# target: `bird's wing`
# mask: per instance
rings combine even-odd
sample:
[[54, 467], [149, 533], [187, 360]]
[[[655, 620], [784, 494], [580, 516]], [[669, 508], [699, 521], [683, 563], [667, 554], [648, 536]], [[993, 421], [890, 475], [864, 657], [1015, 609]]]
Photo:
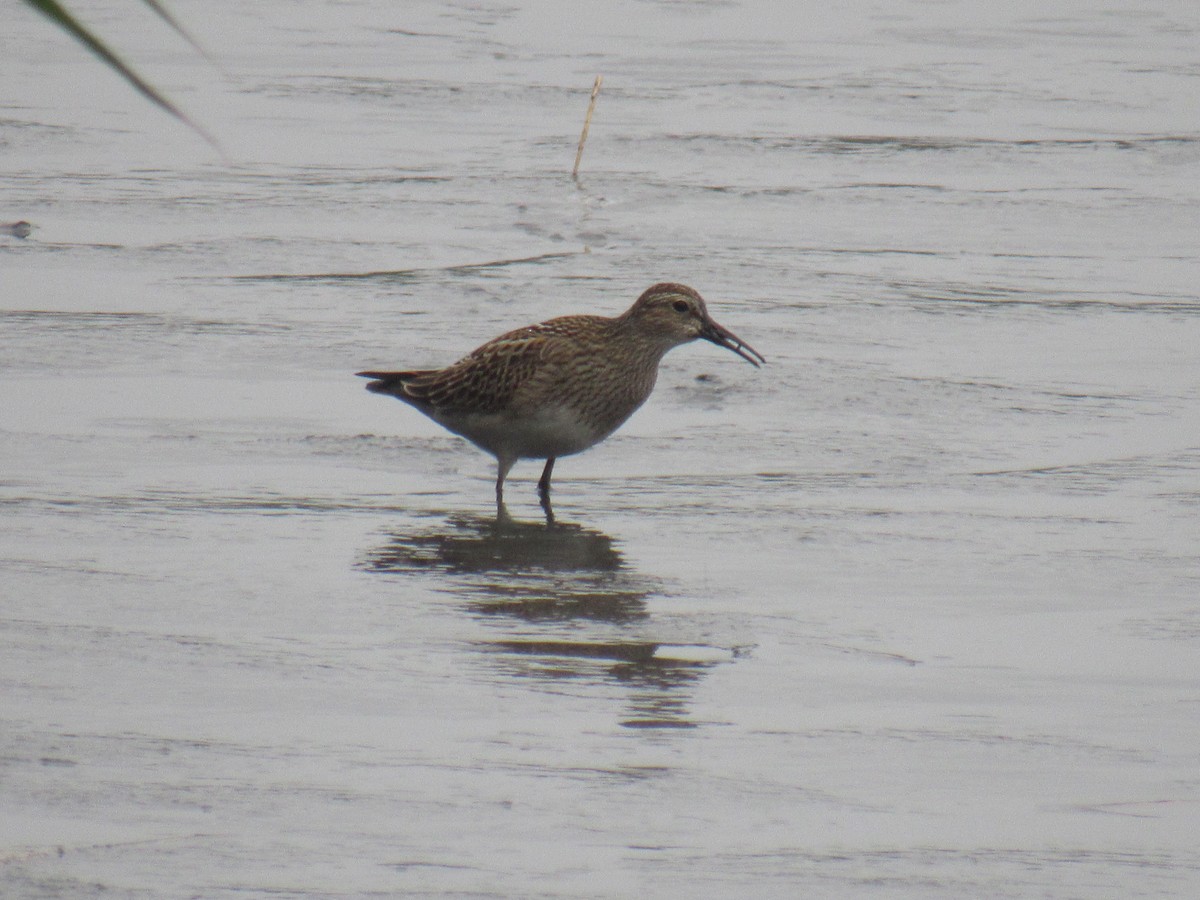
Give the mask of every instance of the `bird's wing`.
[[570, 316], [551, 320], [505, 333], [481, 346], [457, 362], [443, 369], [394, 372], [364, 372], [359, 375], [374, 379], [367, 387], [373, 392], [390, 394], [425, 410], [497, 412], [508, 408], [518, 390], [541, 370], [570, 353], [578, 332], [594, 326], [588, 316]]
[[482, 412], [496, 412], [508, 407], [519, 388], [562, 351], [561, 337], [551, 323], [542, 323], [506, 333], [486, 343], [456, 363], [421, 380], [413, 386], [431, 406], [444, 409], [465, 409]]

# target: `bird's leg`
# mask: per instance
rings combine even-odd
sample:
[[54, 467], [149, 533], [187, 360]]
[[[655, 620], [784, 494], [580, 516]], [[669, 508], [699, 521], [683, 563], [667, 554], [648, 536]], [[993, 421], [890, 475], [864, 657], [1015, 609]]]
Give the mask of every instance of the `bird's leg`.
[[554, 516], [550, 497], [551, 477], [556, 457], [548, 457], [542, 474], [537, 486], [540, 503], [545, 514], [548, 524], [554, 524]]
[[516, 460], [498, 456], [498, 471], [495, 491], [497, 511], [497, 520], [504, 522], [511, 521], [505, 505], [503, 495], [504, 481]]
[[539, 496], [543, 498], [548, 498], [550, 492], [551, 482], [551, 477], [556, 458], [554, 457], [548, 457], [541, 476], [537, 485]]

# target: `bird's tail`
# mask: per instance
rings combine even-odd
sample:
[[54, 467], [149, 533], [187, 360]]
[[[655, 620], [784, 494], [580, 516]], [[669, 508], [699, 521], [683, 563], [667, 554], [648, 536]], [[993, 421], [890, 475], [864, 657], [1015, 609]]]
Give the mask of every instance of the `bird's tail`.
[[390, 395], [407, 400], [414, 400], [414, 395], [409, 389], [409, 383], [413, 380], [430, 373], [424, 370], [410, 370], [391, 372], [367, 371], [356, 373], [357, 376], [372, 379], [366, 386], [367, 390], [376, 393]]

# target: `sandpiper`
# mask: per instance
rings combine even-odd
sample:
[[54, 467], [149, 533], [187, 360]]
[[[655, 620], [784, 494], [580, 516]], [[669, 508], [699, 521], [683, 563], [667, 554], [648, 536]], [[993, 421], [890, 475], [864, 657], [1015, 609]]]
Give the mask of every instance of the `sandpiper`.
[[366, 389], [396, 397], [497, 458], [498, 470], [495, 491], [498, 517], [506, 518], [503, 496], [504, 480], [518, 458], [546, 459], [538, 486], [539, 499], [549, 522], [554, 520], [549, 496], [551, 475], [557, 457], [578, 453], [609, 437], [651, 394], [663, 355], [676, 346], [701, 338], [730, 350], [756, 366], [766, 360], [748, 344], [710, 318], [703, 298], [692, 288], [676, 283], [659, 283], [647, 289], [627, 311], [616, 317], [577, 315], [559, 317], [500, 335], [444, 369], [385, 372], [371, 371], [356, 373], [371, 380]]

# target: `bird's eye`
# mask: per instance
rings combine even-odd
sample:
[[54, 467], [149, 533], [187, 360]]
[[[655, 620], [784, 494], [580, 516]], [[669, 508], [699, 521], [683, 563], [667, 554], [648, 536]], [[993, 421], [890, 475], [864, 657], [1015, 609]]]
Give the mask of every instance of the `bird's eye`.
[[685, 313], [689, 311], [689, 304], [684, 300], [680, 299], [673, 302], [672, 306], [675, 311], [681, 313]]

